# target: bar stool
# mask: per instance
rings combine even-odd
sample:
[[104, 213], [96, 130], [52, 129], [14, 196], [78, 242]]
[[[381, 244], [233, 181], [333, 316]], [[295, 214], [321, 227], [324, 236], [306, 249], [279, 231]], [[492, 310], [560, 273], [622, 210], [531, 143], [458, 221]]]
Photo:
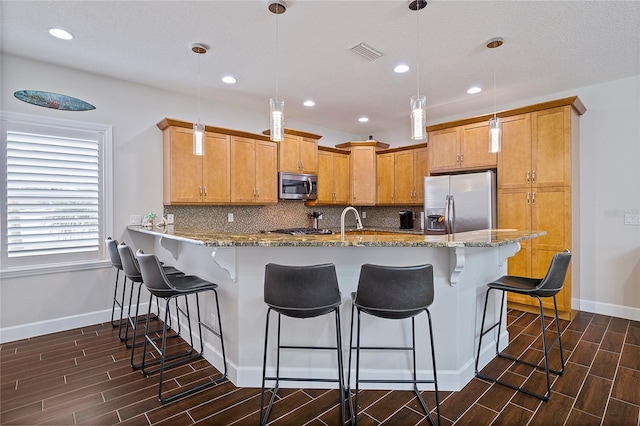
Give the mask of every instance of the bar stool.
[[[159, 389], [158, 393], [159, 401], [164, 404], [213, 386], [225, 380], [227, 376], [227, 367], [220, 312], [217, 290], [218, 285], [193, 275], [168, 275], [156, 256], [152, 254], [145, 254], [140, 249], [136, 253], [145, 287], [151, 293], [147, 321], [151, 318], [151, 298], [155, 296], [166, 301], [167, 309], [165, 309], [164, 320], [162, 331], [161, 346], [157, 345], [154, 338], [150, 335], [149, 326], [145, 328], [142, 362], [141, 368], [145, 377], [159, 371]], [[205, 382], [189, 388], [165, 398], [162, 393], [164, 372], [166, 368], [191, 362], [202, 357], [202, 352], [204, 347], [202, 332], [203, 327], [220, 339], [224, 370], [220, 375]], [[167, 354], [166, 345], [168, 334], [169, 301], [176, 300], [180, 297], [184, 297], [185, 303], [185, 309], [178, 308], [177, 315], [184, 314], [188, 327], [188, 333], [190, 340], [190, 348], [186, 351], [169, 355]], [[199, 304], [199, 292], [213, 291], [215, 298], [218, 331], [201, 320]], [[195, 295], [199, 343], [199, 350], [195, 351], [188, 297], [190, 295]], [[151, 345], [161, 355], [158, 361], [146, 362], [147, 344]], [[149, 365], [159, 365], [156, 369], [148, 369]]]
[[[340, 424], [344, 425], [345, 417], [342, 348], [341, 344], [340, 317], [341, 294], [339, 290], [336, 272], [334, 264], [326, 264], [307, 266], [288, 266], [269, 263], [265, 268], [264, 291], [264, 300], [268, 307], [266, 315], [265, 337], [261, 397], [260, 425], [266, 424], [281, 381], [337, 382], [339, 387], [340, 401]], [[318, 378], [280, 377], [280, 349], [336, 350], [338, 379]], [[281, 344], [281, 316], [303, 319], [316, 317], [331, 313], [335, 314], [336, 346], [321, 346], [285, 345]], [[270, 315], [273, 310], [278, 314], [276, 365], [276, 376], [266, 376], [269, 326]], [[275, 381], [273, 392], [265, 411], [264, 407], [265, 385], [266, 380]]]
[[[352, 304], [348, 381], [350, 410], [352, 414], [352, 424], [357, 424], [358, 406], [358, 393], [360, 383], [406, 383], [411, 384], [419, 402], [432, 424], [435, 422], [418, 389], [418, 383], [433, 384], [435, 388], [436, 406], [438, 425], [440, 424], [440, 413], [434, 342], [431, 315], [429, 309], [434, 299], [433, 267], [429, 264], [415, 266], [397, 267], [364, 264], [361, 268], [357, 291], [351, 294]], [[412, 351], [413, 364], [412, 379], [360, 379], [360, 350]], [[398, 320], [411, 318], [412, 346], [363, 346], [360, 341], [361, 329], [361, 316], [362, 312], [380, 318]], [[433, 373], [433, 379], [425, 380], [418, 380], [416, 371], [415, 324], [415, 317], [423, 312], [427, 312]], [[352, 405], [350, 382], [352, 349], [356, 350], [355, 406]], [[357, 311], [356, 334], [356, 346], [353, 346], [354, 311]]]
[[[555, 254], [544, 278], [540, 279], [506, 275], [488, 284], [488, 289], [486, 294], [477, 355], [475, 365], [475, 371], [476, 377], [506, 386], [544, 401], [548, 401], [551, 393], [550, 374], [562, 375], [565, 368], [565, 362], [563, 353], [560, 327], [557, 308], [556, 295], [563, 287], [571, 258], [571, 253], [567, 250]], [[496, 341], [496, 356], [530, 366], [545, 371], [547, 387], [546, 393], [542, 395], [525, 389], [521, 386], [515, 386], [480, 373], [478, 367], [483, 336], [488, 333], [496, 327], [500, 328], [502, 322], [505, 296], [507, 292], [531, 296], [536, 298], [539, 304], [544, 358], [544, 367], [523, 360], [519, 357], [515, 357], [499, 352], [499, 331]], [[484, 331], [484, 326], [487, 308], [487, 304], [491, 290], [503, 291], [499, 321]], [[547, 343], [543, 307], [541, 298], [548, 297], [553, 298], [557, 336], [549, 346]], [[549, 351], [558, 343], [560, 354], [561, 370], [554, 370], [549, 367]]]
[[[119, 280], [119, 274], [123, 269], [122, 263], [117, 249], [118, 241], [108, 237], [105, 241], [106, 246], [112, 266], [116, 269], [116, 274], [113, 299], [111, 318], [111, 324], [113, 328], [118, 327], [118, 336], [121, 341], [126, 341], [122, 335], [122, 325], [124, 314], [124, 306], [127, 283], [127, 279], [126, 274], [124, 277], [121, 300], [118, 300], [117, 296]], [[120, 310], [120, 319], [118, 323], [114, 323], [115, 309], [117, 305]]]
[[[138, 283], [137, 299], [135, 305], [135, 315], [131, 316], [131, 309], [133, 298], [133, 285], [130, 293], [124, 341], [126, 347], [132, 349], [131, 358], [131, 366], [135, 369], [141, 368], [141, 364], [135, 364], [134, 361], [136, 342], [137, 332], [139, 324], [139, 307], [141, 291], [143, 280], [138, 262], [131, 248], [123, 242], [118, 245], [117, 248], [126, 277], [133, 283]], [[185, 275], [182, 271], [170, 266], [162, 266], [164, 273], [172, 276]], [[131, 343], [129, 343], [129, 331], [130, 327], [132, 331]], [[149, 322], [145, 322], [145, 327], [149, 326]], [[169, 310], [168, 304], [165, 309]], [[178, 330], [181, 328], [178, 323]]]

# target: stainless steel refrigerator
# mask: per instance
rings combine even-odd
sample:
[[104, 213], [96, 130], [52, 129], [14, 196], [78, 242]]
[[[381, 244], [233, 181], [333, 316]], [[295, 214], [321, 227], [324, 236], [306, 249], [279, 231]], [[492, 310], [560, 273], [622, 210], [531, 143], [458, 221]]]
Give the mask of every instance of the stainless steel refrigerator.
[[424, 178], [424, 190], [425, 234], [448, 234], [496, 227], [496, 180], [494, 171], [436, 176], [428, 176]]

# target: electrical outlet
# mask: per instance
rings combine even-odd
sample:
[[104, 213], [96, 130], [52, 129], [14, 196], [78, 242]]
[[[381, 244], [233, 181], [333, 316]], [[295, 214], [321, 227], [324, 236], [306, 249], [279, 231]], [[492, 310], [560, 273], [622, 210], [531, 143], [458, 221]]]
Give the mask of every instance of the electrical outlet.
[[228, 213], [228, 222], [232, 222], [234, 221], [234, 217], [233, 213]]
[[130, 215], [130, 219], [129, 224], [132, 225], [141, 225], [142, 219], [141, 215]]
[[167, 214], [167, 224], [169, 225], [174, 224], [174, 214]]
[[366, 211], [362, 211], [362, 219], [363, 219], [367, 218], [367, 214]]
[[636, 214], [625, 214], [624, 217], [624, 224], [627, 225], [640, 225], [640, 215]]

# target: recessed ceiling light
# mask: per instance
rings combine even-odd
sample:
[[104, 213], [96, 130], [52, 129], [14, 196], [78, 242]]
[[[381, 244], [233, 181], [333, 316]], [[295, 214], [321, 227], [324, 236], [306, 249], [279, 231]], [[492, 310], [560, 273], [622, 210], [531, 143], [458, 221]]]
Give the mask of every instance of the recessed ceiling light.
[[315, 102], [312, 100], [307, 100], [303, 102], [303, 105], [309, 107], [315, 106]]
[[67, 31], [63, 29], [57, 28], [52, 28], [48, 30], [50, 34], [51, 35], [59, 39], [65, 40], [69, 40], [73, 39], [73, 35]]
[[369, 118], [367, 117], [360, 117], [358, 120], [359, 122], [364, 123], [369, 121]]
[[224, 76], [222, 79], [223, 82], [227, 84], [234, 84], [238, 81], [232, 76]]
[[482, 91], [481, 87], [475, 86], [472, 87], [467, 90], [468, 95], [469, 94], [476, 94]]
[[404, 64], [399, 64], [401, 65], [397, 65], [394, 69], [394, 72], [399, 73], [404, 73], [410, 70], [410, 68], [408, 65]]

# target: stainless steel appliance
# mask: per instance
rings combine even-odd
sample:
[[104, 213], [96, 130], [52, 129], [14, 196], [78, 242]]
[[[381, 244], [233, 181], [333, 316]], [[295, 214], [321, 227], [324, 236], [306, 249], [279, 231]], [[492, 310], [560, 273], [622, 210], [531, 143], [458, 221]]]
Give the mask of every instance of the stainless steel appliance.
[[309, 174], [301, 174], [281, 172], [279, 174], [279, 199], [290, 200], [313, 200], [317, 199], [317, 175]]
[[428, 176], [424, 178], [424, 188], [425, 200], [424, 204], [425, 218], [425, 234], [448, 234], [496, 227], [496, 180], [494, 171], [485, 172], [435, 176]]

